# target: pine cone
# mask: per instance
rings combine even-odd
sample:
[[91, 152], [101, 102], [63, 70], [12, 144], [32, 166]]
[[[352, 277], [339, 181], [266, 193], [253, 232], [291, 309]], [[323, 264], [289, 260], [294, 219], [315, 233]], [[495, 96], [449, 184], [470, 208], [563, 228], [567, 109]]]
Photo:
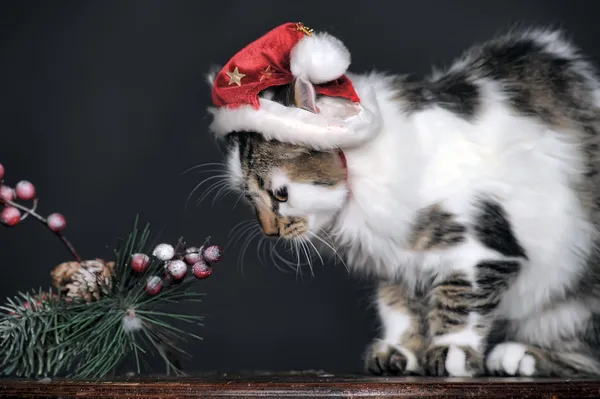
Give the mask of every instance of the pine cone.
[[75, 298], [81, 298], [88, 302], [100, 299], [102, 293], [110, 289], [112, 284], [111, 277], [115, 263], [113, 262], [106, 262], [101, 259], [97, 259], [80, 262], [66, 262], [57, 266], [52, 272], [53, 285], [58, 289], [66, 293], [68, 297]]
[[72, 261], [74, 262], [65, 262], [60, 264], [53, 269], [51, 273], [52, 278], [53, 282], [53, 286], [58, 289], [64, 288], [64, 282], [71, 280], [73, 274], [78, 273], [81, 266], [79, 262]]

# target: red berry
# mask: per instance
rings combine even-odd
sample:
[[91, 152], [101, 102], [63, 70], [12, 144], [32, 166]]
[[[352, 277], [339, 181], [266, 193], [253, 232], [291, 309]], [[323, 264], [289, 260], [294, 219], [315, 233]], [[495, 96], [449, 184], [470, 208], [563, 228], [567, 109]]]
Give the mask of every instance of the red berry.
[[216, 245], [212, 245], [208, 247], [204, 250], [203, 256], [204, 260], [209, 263], [214, 263], [220, 261], [222, 257], [223, 251], [223, 250], [220, 246]]
[[132, 255], [130, 265], [131, 267], [135, 272], [142, 273], [146, 271], [148, 267], [149, 263], [149, 257], [146, 255], [141, 253], [137, 253]]
[[42, 303], [40, 301], [36, 301], [33, 305], [29, 302], [25, 302], [23, 306], [24, 306], [24, 308], [29, 310], [32, 309], [37, 310], [41, 308], [42, 307]]
[[201, 249], [195, 247], [191, 247], [187, 249], [186, 248], [186, 253], [184, 256], [184, 260], [188, 265], [192, 265], [202, 259], [201, 253]]
[[202, 260], [200, 260], [192, 266], [192, 271], [194, 275], [196, 278], [201, 279], [206, 278], [210, 276], [212, 272], [212, 268], [207, 263]]
[[178, 260], [173, 260], [175, 261], [170, 261], [167, 266], [167, 270], [169, 274], [173, 277], [174, 280], [180, 280], [186, 276], [188, 270], [187, 266], [184, 261]]
[[63, 230], [66, 226], [66, 221], [63, 215], [62, 215], [58, 213], [54, 213], [50, 215], [49, 215], [47, 219], [47, 224], [51, 231], [55, 232], [59, 232]]
[[150, 295], [156, 295], [161, 291], [162, 287], [162, 281], [160, 277], [154, 276], [150, 276], [152, 277], [148, 278], [146, 288], [146, 292]]
[[23, 180], [23, 181], [18, 182], [15, 188], [16, 194], [19, 199], [24, 200], [30, 200], [36, 197], [36, 191], [34, 186], [31, 182]]
[[4, 177], [5, 173], [4, 165], [0, 164], [0, 181], [2, 181]]
[[17, 208], [9, 206], [4, 208], [0, 214], [0, 222], [3, 224], [11, 227], [17, 225], [21, 220], [21, 212]]
[[8, 201], [14, 201], [16, 195], [14, 190], [10, 187], [6, 186], [0, 186], [0, 198], [1, 198]]

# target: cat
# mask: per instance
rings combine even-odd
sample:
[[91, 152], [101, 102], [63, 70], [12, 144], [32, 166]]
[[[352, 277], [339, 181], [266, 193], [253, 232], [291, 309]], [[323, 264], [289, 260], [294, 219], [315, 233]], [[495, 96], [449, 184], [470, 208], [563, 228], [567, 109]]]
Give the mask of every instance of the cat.
[[[365, 351], [365, 370], [376, 375], [421, 375], [468, 377], [486, 375], [541, 377], [596, 377], [600, 375], [600, 187], [599, 183], [600, 85], [593, 65], [559, 30], [529, 29], [502, 34], [469, 48], [446, 69], [423, 78], [374, 72], [348, 75], [364, 104], [378, 107], [382, 123], [374, 136], [358, 144], [331, 137], [300, 137], [286, 133], [237, 132], [227, 135], [226, 163], [230, 184], [244, 194], [254, 208], [264, 234], [289, 240], [299, 238], [322, 242], [325, 233], [350, 269], [379, 281], [375, 296], [382, 333]], [[317, 96], [309, 83], [298, 82], [276, 91], [268, 90], [262, 95], [291, 107], [326, 110], [334, 99]]]

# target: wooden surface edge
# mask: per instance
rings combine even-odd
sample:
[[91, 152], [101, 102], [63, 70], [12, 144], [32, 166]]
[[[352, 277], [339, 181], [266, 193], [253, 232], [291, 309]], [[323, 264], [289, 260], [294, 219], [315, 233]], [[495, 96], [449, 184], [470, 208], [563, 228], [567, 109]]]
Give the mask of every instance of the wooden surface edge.
[[95, 382], [59, 380], [46, 381], [0, 380], [0, 398], [32, 398], [36, 397], [57, 398], [193, 398], [256, 397], [281, 398], [306, 397], [385, 398], [389, 397], [418, 398], [537, 398], [551, 399], [600, 398], [600, 381], [582, 380], [577, 381], [549, 379], [532, 380], [520, 379], [463, 379], [382, 377], [378, 378], [359, 376], [331, 377], [317, 377], [313, 376], [292, 378], [285, 376], [258, 377], [220, 376], [221, 377], [167, 378]]

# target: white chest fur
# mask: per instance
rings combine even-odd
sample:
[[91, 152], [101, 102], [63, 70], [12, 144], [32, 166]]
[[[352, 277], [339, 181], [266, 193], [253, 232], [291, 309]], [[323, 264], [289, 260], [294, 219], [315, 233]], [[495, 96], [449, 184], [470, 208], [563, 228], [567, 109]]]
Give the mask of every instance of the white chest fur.
[[347, 151], [352, 197], [334, 231], [335, 238], [345, 247], [352, 267], [387, 277], [400, 276], [415, 283], [425, 274], [440, 272], [458, 257], [455, 253], [418, 253], [408, 250], [406, 244], [411, 225], [419, 209], [438, 203], [468, 226], [476, 222], [473, 217], [478, 196], [490, 196], [500, 203], [508, 215], [516, 237], [524, 248], [529, 258], [516, 284], [512, 287], [500, 309], [508, 318], [521, 318], [540, 309], [554, 295], [559, 294], [575, 280], [584, 263], [591, 244], [593, 230], [586, 218], [573, 184], [581, 176], [582, 160], [572, 132], [552, 130], [534, 120], [513, 115], [499, 96], [494, 95], [492, 86], [476, 122], [468, 122], [449, 112], [435, 108], [419, 112], [407, 117], [398, 113], [398, 104], [390, 100], [391, 94], [382, 90], [379, 99], [385, 125], [378, 137], [366, 146]]

